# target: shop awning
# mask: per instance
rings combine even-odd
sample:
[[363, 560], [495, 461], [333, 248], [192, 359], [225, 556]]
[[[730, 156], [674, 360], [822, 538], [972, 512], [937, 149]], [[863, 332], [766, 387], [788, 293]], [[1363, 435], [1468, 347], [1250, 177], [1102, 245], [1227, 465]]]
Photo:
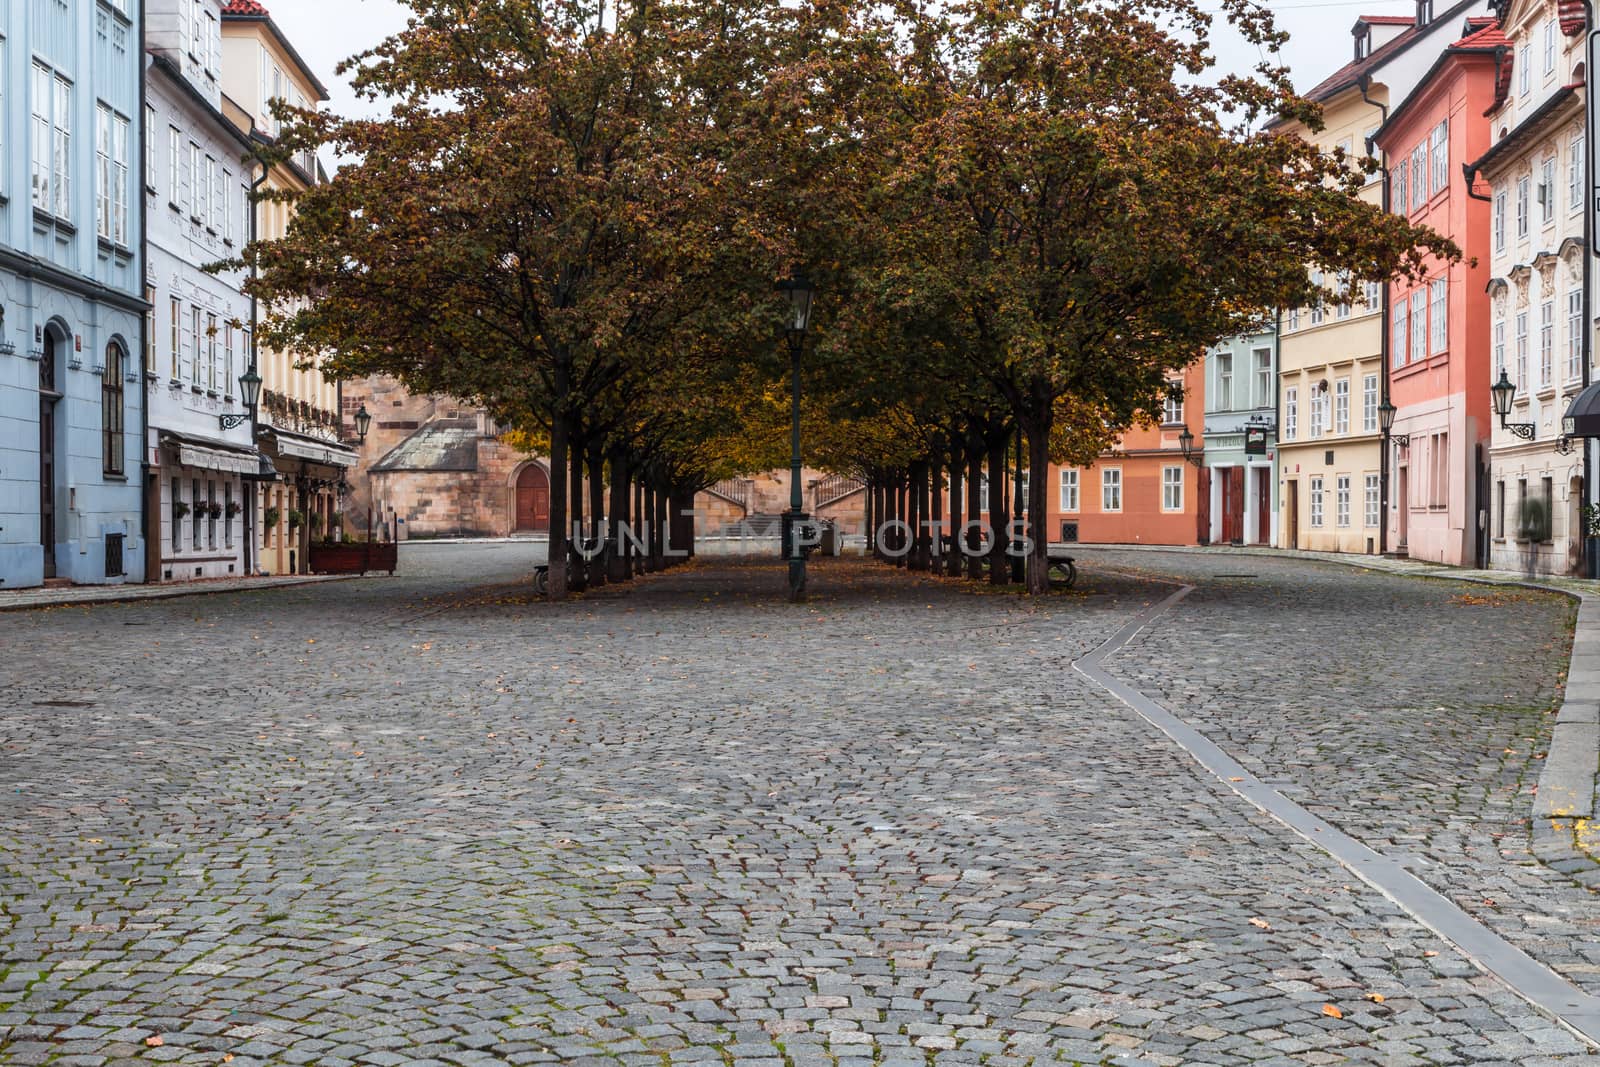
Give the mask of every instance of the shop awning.
[[1600, 382], [1596, 382], [1584, 388], [1571, 402], [1564, 416], [1562, 431], [1566, 436], [1581, 437], [1600, 437]]
[[281, 456], [295, 458], [332, 467], [354, 467], [358, 461], [358, 456], [355, 451], [341, 445], [281, 431], [274, 431], [277, 452]]
[[187, 434], [164, 431], [160, 434], [162, 444], [176, 448], [178, 461], [181, 465], [222, 472], [251, 476], [259, 472], [261, 461], [260, 453], [254, 448]]

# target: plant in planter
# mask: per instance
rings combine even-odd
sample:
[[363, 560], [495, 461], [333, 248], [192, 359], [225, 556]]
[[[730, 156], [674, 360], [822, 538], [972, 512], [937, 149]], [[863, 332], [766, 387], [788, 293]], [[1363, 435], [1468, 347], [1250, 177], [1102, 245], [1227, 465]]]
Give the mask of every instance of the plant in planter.
[[280, 510], [276, 505], [265, 509], [263, 516], [265, 528], [272, 529], [278, 525], [281, 514]]
[[221, 504], [215, 501], [210, 501], [205, 507], [211, 519], [215, 520], [221, 517], [223, 513], [223, 508]]
[[188, 515], [191, 509], [190, 505], [186, 502], [180, 500], [173, 503], [173, 513], [175, 517], [180, 519]]
[[287, 517], [290, 530], [296, 530], [304, 523], [304, 515], [297, 509], [290, 509]]
[[236, 501], [230, 501], [225, 508], [225, 513], [230, 519], [241, 513], [242, 509], [242, 505]]

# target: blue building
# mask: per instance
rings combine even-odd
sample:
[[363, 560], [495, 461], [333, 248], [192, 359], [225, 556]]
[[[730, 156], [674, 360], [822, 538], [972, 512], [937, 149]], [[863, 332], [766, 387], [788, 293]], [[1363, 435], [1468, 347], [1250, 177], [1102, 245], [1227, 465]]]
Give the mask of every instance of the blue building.
[[89, 584], [143, 580], [143, 354], [146, 339], [138, 160], [142, 112], [142, 36], [138, 0], [9, 0], [0, 6], [0, 588], [36, 586], [52, 578]]
[[[1273, 545], [1277, 519], [1275, 484], [1278, 435], [1277, 339], [1275, 330], [1266, 327], [1259, 333], [1228, 339], [1205, 353], [1205, 460], [1208, 485], [1204, 490], [1210, 544]], [[1283, 415], [1291, 433], [1295, 416], [1292, 408]]]

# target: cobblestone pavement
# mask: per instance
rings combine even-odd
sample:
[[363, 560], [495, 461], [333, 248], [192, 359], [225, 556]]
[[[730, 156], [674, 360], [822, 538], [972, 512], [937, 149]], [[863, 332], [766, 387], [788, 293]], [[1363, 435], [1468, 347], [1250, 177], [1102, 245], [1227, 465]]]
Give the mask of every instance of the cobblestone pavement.
[[[783, 604], [781, 567], [711, 561], [557, 607], [526, 600], [527, 545], [407, 547], [404, 576], [196, 599], [55, 609], [0, 618], [0, 1063], [515, 1064], [541, 1062], [759, 1067], [888, 1064], [1542, 1063], [1586, 1059], [1584, 1046], [1311, 846], [1243, 803], [1159, 734], [1068, 666], [1171, 587], [1087, 565], [1078, 591], [1035, 605], [848, 559], [819, 562], [808, 607]], [[1111, 666], [1195, 705], [1176, 708], [1277, 781], [1363, 839], [1426, 857], [1434, 885], [1470, 873], [1520, 912], [1534, 954], [1576, 967], [1600, 907], [1524, 861], [1527, 743], [1541, 728], [1570, 610], [1558, 597], [1499, 595], [1468, 605], [1452, 585], [1250, 560], [1263, 579], [1213, 579]], [[1155, 565], [1204, 573], [1212, 561], [1178, 555]]]

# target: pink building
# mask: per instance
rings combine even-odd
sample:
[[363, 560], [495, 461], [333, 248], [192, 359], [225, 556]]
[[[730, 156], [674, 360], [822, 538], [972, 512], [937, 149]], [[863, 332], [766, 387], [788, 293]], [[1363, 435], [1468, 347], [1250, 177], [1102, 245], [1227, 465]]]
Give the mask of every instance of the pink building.
[[1481, 565], [1487, 545], [1478, 512], [1489, 505], [1480, 495], [1490, 431], [1491, 308], [1485, 285], [1489, 279], [1491, 207], [1486, 188], [1470, 188], [1462, 165], [1483, 155], [1491, 143], [1491, 126], [1485, 114], [1496, 105], [1497, 56], [1509, 60], [1509, 43], [1493, 17], [1467, 19], [1463, 37], [1448, 47], [1410, 95], [1395, 108], [1374, 138], [1388, 168], [1388, 208], [1455, 240], [1465, 257], [1453, 265], [1430, 258], [1424, 279], [1389, 284], [1385, 341], [1387, 403], [1394, 405], [1392, 435], [1384, 447], [1387, 546], [1391, 552], [1453, 565]]

